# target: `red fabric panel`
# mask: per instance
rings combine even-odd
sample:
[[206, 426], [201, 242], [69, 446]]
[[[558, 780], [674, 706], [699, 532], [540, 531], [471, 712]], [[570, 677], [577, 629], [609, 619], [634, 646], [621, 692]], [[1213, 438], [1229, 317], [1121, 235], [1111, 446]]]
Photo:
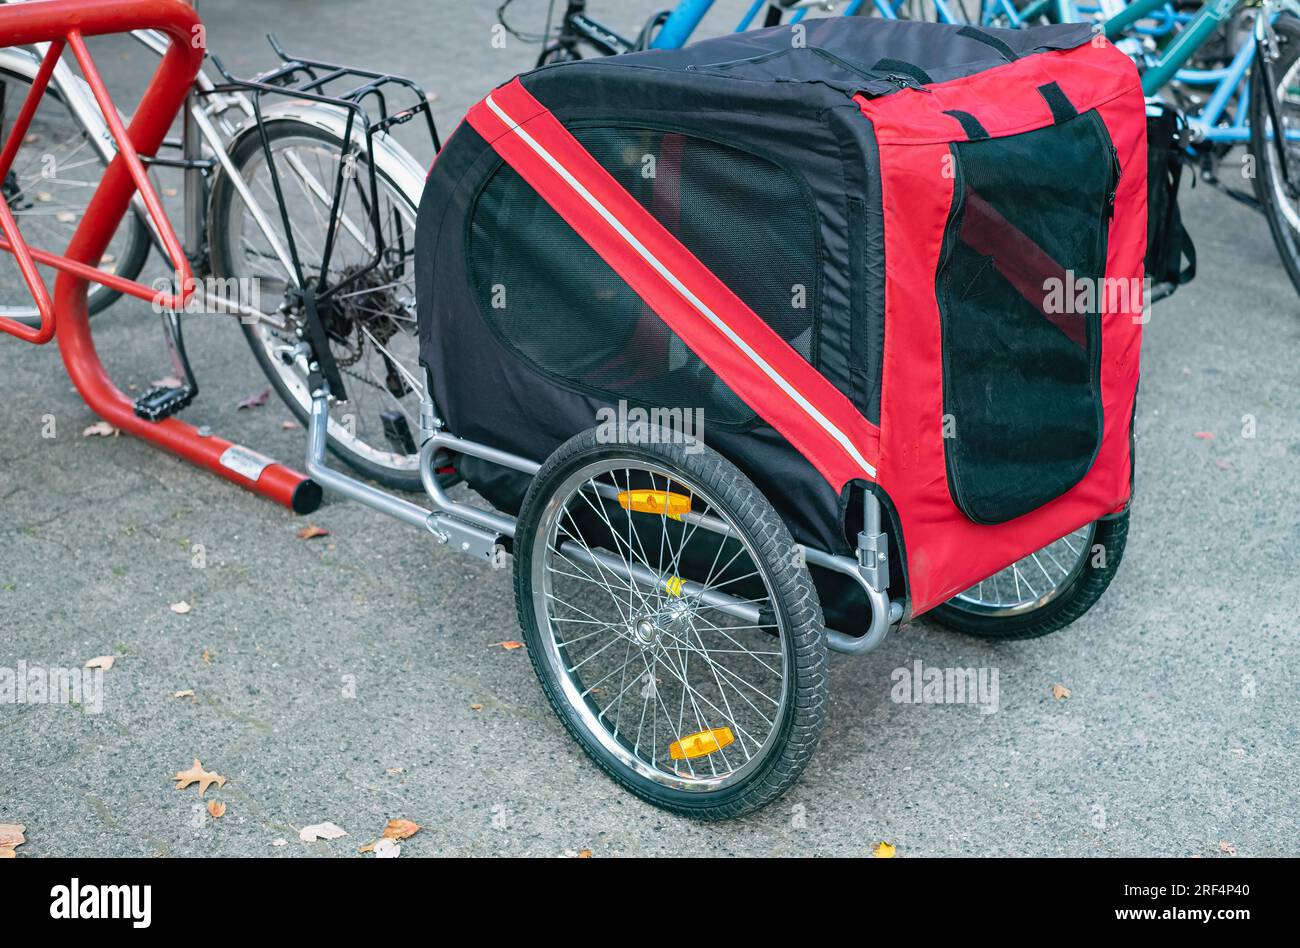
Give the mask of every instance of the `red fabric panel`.
[[[837, 490], [852, 479], [872, 479], [879, 433], [854, 406], [633, 199], [516, 79], [473, 108], [467, 118], [473, 127], [560, 215], [745, 403], [778, 430]], [[765, 373], [742, 348], [701, 314], [684, 293], [653, 266], [556, 169], [495, 113], [493, 103], [513, 120], [641, 243], [685, 288], [718, 317], [821, 416], [825, 425]], [[848, 447], [826, 428], [833, 427], [848, 443]]]
[[1052, 122], [1050, 107], [1036, 88], [1055, 81], [1080, 113], [1127, 94], [1138, 82], [1135, 64], [1109, 42], [1097, 46], [1087, 45], [1070, 50], [1036, 54], [966, 77], [917, 89], [905, 89], [891, 95], [869, 100], [861, 96], [856, 100], [874, 124], [880, 145], [940, 143], [966, 139], [956, 119], [944, 112], [955, 109], [973, 114], [993, 138], [1039, 128]]
[[886, 325], [882, 388], [880, 461], [877, 479], [897, 508], [905, 541], [913, 615], [924, 612], [1033, 551], [1106, 514], [1123, 509], [1130, 494], [1130, 430], [1141, 336], [1140, 303], [1135, 312], [1102, 312], [1102, 394], [1104, 425], [1100, 450], [1092, 469], [1074, 488], [1039, 509], [1001, 525], [979, 525], [967, 519], [953, 503], [948, 489], [942, 433], [943, 393], [940, 319], [934, 281], [952, 196], [948, 142], [965, 139], [959, 124], [942, 110], [961, 109], [975, 115], [994, 138], [1052, 124], [1052, 113], [1036, 87], [1056, 80], [1080, 112], [1097, 106], [1117, 151], [1122, 173], [1109, 232], [1106, 279], [1142, 281], [1146, 227], [1145, 106], [1132, 63], [1112, 48], [1083, 47], [1069, 52], [1037, 55], [968, 78], [934, 86], [932, 95], [913, 91], [858, 103], [875, 126], [880, 146], [886, 253]]

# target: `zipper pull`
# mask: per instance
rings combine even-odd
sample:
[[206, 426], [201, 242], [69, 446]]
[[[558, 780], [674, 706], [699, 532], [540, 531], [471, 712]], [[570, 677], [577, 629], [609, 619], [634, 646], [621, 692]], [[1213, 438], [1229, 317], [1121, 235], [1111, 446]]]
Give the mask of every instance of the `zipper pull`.
[[900, 90], [908, 88], [923, 92], [927, 94], [932, 94], [932, 90], [930, 90], [916, 80], [914, 77], [900, 74], [890, 74], [884, 77], [886, 81], [890, 81], [899, 86]]

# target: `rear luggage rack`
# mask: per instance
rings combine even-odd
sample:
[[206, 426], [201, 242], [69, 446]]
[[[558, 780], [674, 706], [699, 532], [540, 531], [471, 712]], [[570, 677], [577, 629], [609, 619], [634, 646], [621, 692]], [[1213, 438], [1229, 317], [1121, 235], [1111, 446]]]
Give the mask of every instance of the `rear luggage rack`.
[[[344, 179], [356, 173], [356, 160], [374, 154], [374, 137], [422, 115], [436, 155], [442, 148], [427, 95], [417, 83], [399, 76], [290, 56], [271, 33], [266, 37], [282, 65], [245, 79], [234, 76], [216, 55], [209, 58], [226, 82], [214, 86], [207, 94], [242, 93], [249, 97], [285, 234], [291, 269], [321, 372], [330, 383], [331, 397], [344, 402], [347, 397], [319, 310], [359, 282], [384, 262], [389, 250], [380, 213], [378, 172], [373, 161], [365, 161], [371, 235], [375, 251], [368, 263], [354, 267], [349, 275], [328, 285], [329, 266], [343, 218], [339, 208], [339, 196], [344, 193]], [[349, 143], [348, 154], [340, 154], [334, 186], [329, 226], [322, 246], [320, 271], [312, 280], [304, 270], [263, 114], [263, 96], [278, 95], [336, 108], [346, 115], [341, 141]]]

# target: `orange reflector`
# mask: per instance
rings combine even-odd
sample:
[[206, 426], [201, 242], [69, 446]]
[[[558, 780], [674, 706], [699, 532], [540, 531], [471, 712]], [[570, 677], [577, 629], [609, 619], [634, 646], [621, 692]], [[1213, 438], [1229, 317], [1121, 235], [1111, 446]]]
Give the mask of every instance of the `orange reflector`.
[[618, 493], [618, 502], [623, 509], [630, 511], [657, 514], [665, 514], [672, 519], [680, 520], [682, 514], [689, 512], [691, 507], [691, 496], [673, 492], [649, 489], [636, 489]]
[[728, 727], [721, 727], [693, 734], [674, 742], [670, 746], [670, 757], [675, 760], [697, 758], [711, 754], [733, 743], [734, 739], [732, 732]]

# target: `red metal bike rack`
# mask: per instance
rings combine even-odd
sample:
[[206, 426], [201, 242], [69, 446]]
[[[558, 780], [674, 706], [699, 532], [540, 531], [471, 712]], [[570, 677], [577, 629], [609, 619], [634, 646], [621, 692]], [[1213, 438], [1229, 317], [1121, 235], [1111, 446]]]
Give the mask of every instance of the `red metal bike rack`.
[[[0, 317], [0, 330], [39, 345], [57, 336], [66, 370], [83, 399], [98, 415], [117, 427], [301, 513], [316, 509], [321, 499], [320, 487], [305, 476], [278, 463], [249, 462], [248, 451], [172, 417], [154, 423], [135, 415], [133, 404], [112, 382], [99, 359], [91, 336], [87, 305], [87, 281], [94, 281], [171, 309], [181, 309], [194, 292], [194, 281], [185, 255], [138, 155], [154, 155], [184, 102], [204, 58], [203, 27], [194, 9], [181, 0], [29, 0], [25, 3], [0, 5], [0, 47], [43, 43], [51, 45], [8, 139], [0, 149], [0, 180], [7, 174], [63, 49], [69, 46], [118, 146], [63, 256], [26, 245], [7, 203], [0, 199], [0, 249], [14, 254], [41, 316], [37, 328]], [[122, 123], [83, 39], [141, 29], [159, 30], [171, 42], [127, 129]], [[178, 294], [161, 294], [154, 288], [101, 271], [97, 266], [138, 189], [177, 275]], [[52, 299], [35, 264], [41, 263], [59, 270]]]

